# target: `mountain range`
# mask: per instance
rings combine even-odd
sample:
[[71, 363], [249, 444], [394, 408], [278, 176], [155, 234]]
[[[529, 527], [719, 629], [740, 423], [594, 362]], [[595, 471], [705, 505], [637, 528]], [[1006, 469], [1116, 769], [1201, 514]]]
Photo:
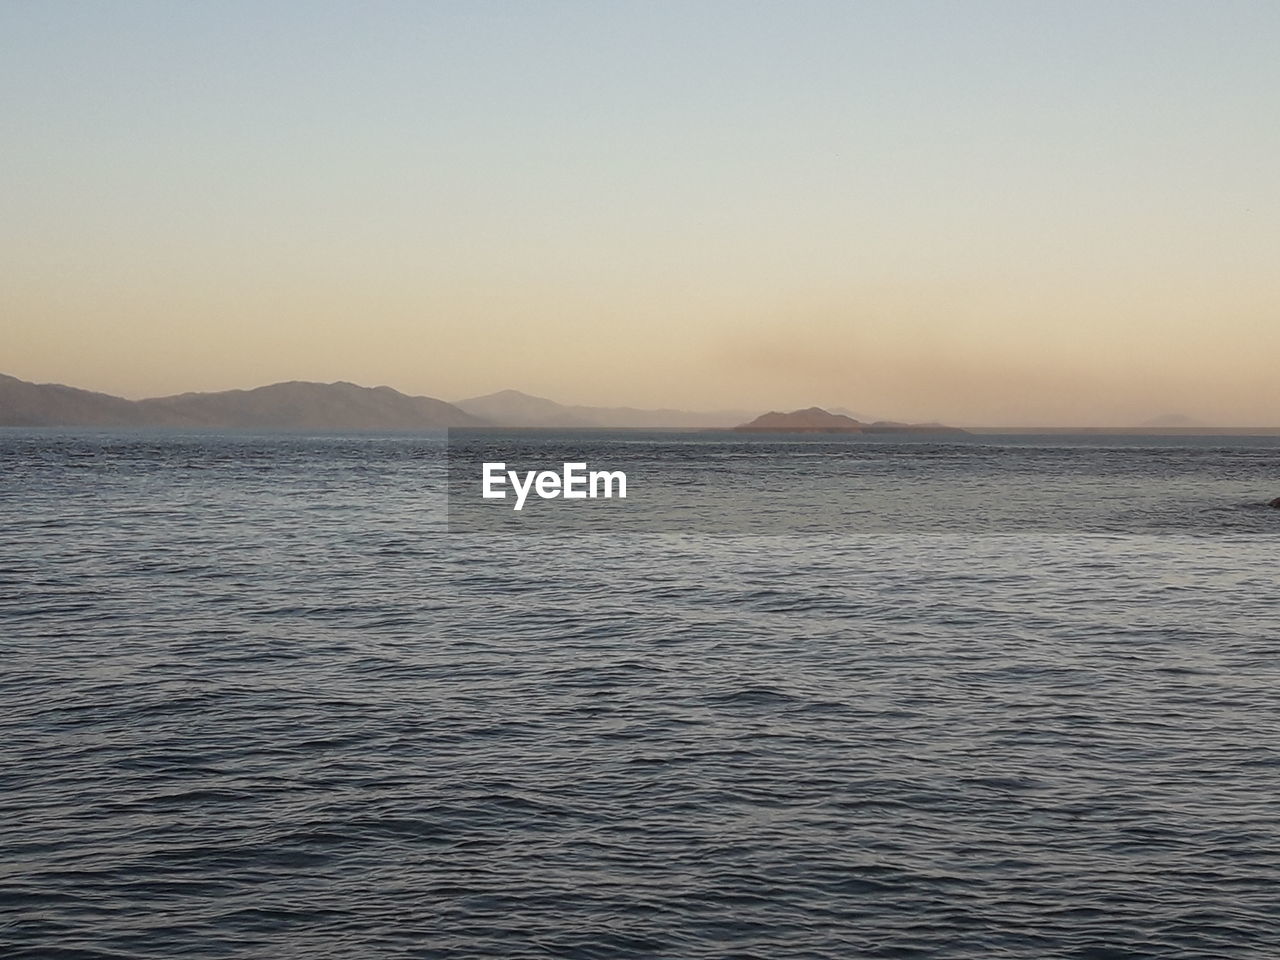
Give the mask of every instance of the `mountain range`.
[[[0, 374], [0, 426], [133, 427], [312, 430], [418, 430], [471, 427], [638, 429], [742, 429], [758, 432], [846, 432], [851, 433], [964, 432], [937, 424], [908, 424], [884, 420], [873, 421], [843, 407], [813, 408], [787, 413], [740, 410], [701, 411], [570, 405], [512, 390], [449, 402], [430, 397], [407, 395], [387, 386], [365, 387], [347, 382], [325, 383], [290, 381], [246, 390], [194, 393], [135, 400], [58, 384], [39, 384]], [[1276, 434], [1280, 428], [1213, 428], [1182, 414], [1167, 414], [1132, 428], [1064, 427], [984, 428], [984, 432], [1013, 433], [1055, 432]]]
[[483, 426], [560, 428], [663, 428], [702, 429], [731, 427], [755, 415], [752, 411], [695, 412], [671, 409], [572, 406], [510, 390], [450, 403], [430, 397], [407, 395], [386, 386], [369, 388], [346, 382], [324, 383], [293, 381], [244, 390], [183, 394], [135, 401], [58, 384], [36, 384], [0, 374], [0, 426], [168, 427], [173, 428], [337, 430], [413, 430]]
[[469, 427], [639, 429], [733, 429], [762, 432], [823, 432], [868, 433], [951, 430], [936, 424], [914, 425], [886, 422], [865, 423], [842, 413], [831, 413], [816, 407], [785, 414], [774, 412], [758, 416], [749, 411], [696, 411], [567, 405], [511, 389], [449, 403], [432, 397], [406, 395], [387, 386], [365, 387], [348, 382], [324, 383], [291, 381], [245, 390], [182, 394], [135, 401], [58, 384], [36, 384], [0, 374], [0, 426], [168, 427], [173, 428], [320, 430], [416, 430]]
[[410, 430], [488, 425], [485, 421], [438, 399], [405, 395], [387, 386], [368, 388], [345, 382], [327, 384], [293, 381], [246, 390], [185, 394], [134, 401], [56, 384], [35, 384], [0, 374], [0, 426], [184, 427], [234, 429], [362, 429]]

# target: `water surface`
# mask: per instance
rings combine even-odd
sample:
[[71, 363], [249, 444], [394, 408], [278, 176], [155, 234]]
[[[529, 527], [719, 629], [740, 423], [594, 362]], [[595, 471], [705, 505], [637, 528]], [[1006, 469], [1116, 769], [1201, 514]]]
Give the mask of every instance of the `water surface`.
[[[0, 441], [0, 955], [16, 958], [851, 958], [1274, 958], [1280, 940], [1280, 625], [1275, 568], [1280, 515], [1259, 506], [1280, 492], [1280, 453], [1273, 439], [974, 438], [959, 442], [792, 443], [626, 435], [544, 441], [587, 445], [590, 459], [666, 460], [747, 491], [796, 476], [899, 478], [902, 488], [992, 489], [990, 523], [720, 534], [700, 516], [628, 533], [446, 532], [440, 440], [424, 438], [6, 432]], [[1096, 495], [1131, 488], [1131, 503]], [[1036, 476], [1056, 494], [1033, 498]]]

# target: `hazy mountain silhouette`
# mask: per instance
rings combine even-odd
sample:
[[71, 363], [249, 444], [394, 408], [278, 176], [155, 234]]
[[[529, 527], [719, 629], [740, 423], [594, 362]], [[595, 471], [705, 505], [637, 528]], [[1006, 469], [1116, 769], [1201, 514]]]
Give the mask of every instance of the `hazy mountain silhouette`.
[[903, 432], [920, 433], [965, 434], [970, 431], [936, 422], [912, 423], [880, 420], [864, 425], [863, 432], [875, 434], [880, 433], [899, 433]]
[[133, 426], [145, 424], [145, 413], [132, 401], [110, 395], [88, 391], [58, 384], [36, 384], [0, 374], [0, 426]]
[[625, 407], [605, 407], [561, 404], [554, 401], [513, 390], [504, 390], [493, 394], [456, 401], [455, 406], [500, 426], [520, 427], [605, 428], [663, 428], [708, 429], [729, 427], [756, 414], [752, 411], [692, 411], [673, 409], [649, 409]]
[[603, 427], [640, 428], [722, 429], [730, 427], [744, 418], [753, 416], [756, 411], [691, 411], [665, 408], [651, 409], [624, 407], [570, 407], [576, 414], [593, 417]]
[[370, 388], [347, 382], [325, 383], [290, 381], [251, 389], [177, 395], [135, 401], [57, 384], [35, 384], [0, 374], [0, 426], [172, 427], [177, 428], [318, 430], [417, 430], [463, 427], [722, 429], [736, 426], [739, 430], [872, 433], [912, 431], [963, 432], [936, 424], [916, 425], [879, 421], [869, 424], [815, 407], [789, 413], [771, 412], [744, 424], [755, 413], [738, 411], [696, 411], [565, 405], [511, 389], [450, 404], [435, 398], [407, 395], [386, 386]]
[[530, 395], [514, 390], [504, 390], [492, 394], [456, 401], [453, 405], [466, 412], [499, 426], [520, 427], [591, 427], [600, 425], [591, 420], [581, 418], [573, 414], [569, 407], [547, 399]]
[[787, 413], [771, 411], [733, 429], [743, 432], [813, 433], [877, 434], [910, 432], [915, 433], [966, 433], [960, 429], [935, 423], [921, 424], [912, 424], [889, 421], [877, 421], [873, 423], [863, 423], [846, 415], [833, 413], [818, 407], [812, 407]]
[[237, 390], [214, 393], [193, 393], [138, 401], [138, 406], [154, 415], [156, 422], [219, 428], [354, 429], [406, 430], [484, 425], [484, 421], [438, 399], [406, 395], [386, 386], [368, 388], [345, 382], [328, 384], [293, 381], [247, 390]]
[[0, 426], [116, 426], [197, 427], [221, 429], [382, 430], [414, 430], [485, 425], [485, 421], [435, 398], [405, 395], [387, 386], [368, 388], [345, 382], [328, 384], [294, 381], [245, 390], [187, 394], [136, 401], [54, 384], [35, 384], [0, 375]]
[[734, 428], [739, 431], [770, 432], [795, 432], [860, 433], [864, 432], [864, 425], [852, 418], [841, 414], [834, 414], [816, 406], [787, 413], [772, 411], [761, 415], [748, 423], [739, 425]]

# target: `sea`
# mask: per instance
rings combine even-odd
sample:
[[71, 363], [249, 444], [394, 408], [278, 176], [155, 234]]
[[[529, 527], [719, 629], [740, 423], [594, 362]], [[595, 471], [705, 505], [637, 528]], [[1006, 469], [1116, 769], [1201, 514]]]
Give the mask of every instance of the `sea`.
[[[1280, 513], [1280, 438], [1135, 436], [751, 437], [727, 433], [531, 432], [474, 436], [6, 430], [0, 431], [0, 956], [8, 960], [499, 958], [506, 960], [971, 958], [1200, 960], [1280, 957]], [[479, 463], [554, 469], [571, 460], [627, 473], [627, 498], [512, 502], [480, 497]]]

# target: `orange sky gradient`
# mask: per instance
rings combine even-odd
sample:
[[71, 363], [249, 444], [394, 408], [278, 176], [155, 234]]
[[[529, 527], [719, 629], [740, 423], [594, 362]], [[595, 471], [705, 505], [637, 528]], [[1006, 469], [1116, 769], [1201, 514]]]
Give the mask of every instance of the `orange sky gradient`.
[[740, 5], [709, 3], [638, 5], [217, 5], [6, 5], [0, 13], [4, 193], [0, 200], [0, 372], [136, 397], [301, 379], [381, 385], [452, 400], [511, 387], [567, 403], [750, 409], [844, 406], [866, 416], [978, 425], [1121, 426], [1176, 412], [1210, 425], [1280, 426], [1280, 130], [1269, 118], [1280, 91], [1280, 7], [1258, 3], [1188, 6], [978, 3]]

